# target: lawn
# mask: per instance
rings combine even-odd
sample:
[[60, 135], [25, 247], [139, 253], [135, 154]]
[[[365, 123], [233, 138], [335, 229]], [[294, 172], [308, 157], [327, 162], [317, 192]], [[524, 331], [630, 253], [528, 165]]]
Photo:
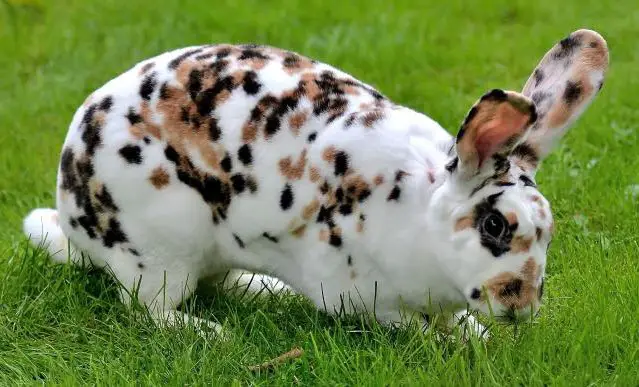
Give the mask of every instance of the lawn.
[[[637, 97], [639, 52], [639, 8], [633, 0], [610, 2], [583, 0], [491, 1], [343, 1], [332, 4], [325, 0], [165, 1], [2, 0], [0, 12], [0, 384], [101, 384], [237, 385], [256, 384], [351, 385], [637, 385], [639, 381], [639, 154]], [[607, 39], [611, 53], [610, 71], [602, 93], [575, 126], [558, 151], [546, 160], [537, 177], [541, 192], [552, 202], [557, 231], [548, 258], [545, 304], [537, 321], [516, 327], [496, 326], [488, 344], [473, 342], [466, 345], [421, 334], [416, 328], [392, 331], [350, 320], [334, 320], [315, 311], [305, 300], [295, 296], [255, 299], [226, 296], [218, 292], [200, 295], [187, 304], [199, 314], [225, 321], [233, 336], [227, 343], [202, 339], [191, 329], [157, 330], [142, 318], [127, 311], [117, 300], [115, 285], [104, 274], [50, 264], [44, 254], [28, 247], [21, 232], [21, 219], [32, 207], [54, 206], [56, 169], [60, 150], [72, 114], [90, 92], [143, 58], [174, 48], [201, 43], [258, 42], [290, 49], [334, 65], [371, 84], [396, 101], [426, 113], [454, 133], [473, 100], [492, 87], [520, 89], [539, 59], [557, 40], [581, 26], [597, 30]], [[252, 372], [247, 368], [297, 347], [304, 349], [304, 355], [269, 372]]]

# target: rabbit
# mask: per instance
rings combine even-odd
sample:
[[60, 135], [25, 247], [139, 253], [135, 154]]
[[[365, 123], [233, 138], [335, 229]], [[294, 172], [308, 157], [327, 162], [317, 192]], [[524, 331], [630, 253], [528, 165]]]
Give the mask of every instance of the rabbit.
[[[553, 218], [548, 200], [536, 189], [535, 176], [540, 164], [600, 91], [609, 62], [607, 43], [598, 32], [581, 28], [557, 43], [541, 60], [521, 91], [490, 89], [471, 107], [454, 137], [430, 116], [394, 103], [373, 87], [338, 69], [285, 49], [253, 44], [188, 46], [144, 60], [94, 91], [75, 113], [61, 151], [57, 182], [56, 209], [33, 209], [24, 220], [23, 229], [34, 245], [46, 248], [54, 261], [80, 264], [86, 258], [92, 266], [108, 270], [123, 286], [120, 299], [129, 305], [134, 295], [158, 322], [172, 325], [184, 319], [220, 330], [219, 324], [178, 311], [178, 306], [191, 295], [199, 281], [234, 274], [236, 279], [257, 274], [257, 280], [301, 294], [328, 314], [365, 314], [385, 325], [401, 324], [409, 315], [422, 319], [426, 327], [435, 317], [442, 329], [453, 327], [465, 313], [479, 312], [509, 323], [536, 316], [541, 306], [547, 254], [553, 233]], [[487, 332], [476, 320], [471, 330], [479, 334]]]

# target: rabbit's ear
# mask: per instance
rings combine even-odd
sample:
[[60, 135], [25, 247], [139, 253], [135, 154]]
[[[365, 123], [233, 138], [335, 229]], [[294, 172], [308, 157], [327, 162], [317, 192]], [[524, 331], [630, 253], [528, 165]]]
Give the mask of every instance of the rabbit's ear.
[[482, 96], [476, 104], [471, 108], [462, 125], [456, 139], [456, 152], [459, 159], [458, 163], [461, 170], [466, 176], [476, 174], [486, 161], [494, 155], [507, 156], [523, 138], [527, 131], [536, 120], [537, 116], [533, 102], [528, 98], [517, 92], [495, 89]]
[[590, 30], [580, 29], [559, 42], [544, 56], [524, 86], [522, 93], [533, 100], [537, 109], [538, 119], [524, 142], [512, 153], [536, 169], [539, 160], [548, 155], [570, 127], [589, 105], [602, 87], [609, 62], [607, 43], [598, 33]]

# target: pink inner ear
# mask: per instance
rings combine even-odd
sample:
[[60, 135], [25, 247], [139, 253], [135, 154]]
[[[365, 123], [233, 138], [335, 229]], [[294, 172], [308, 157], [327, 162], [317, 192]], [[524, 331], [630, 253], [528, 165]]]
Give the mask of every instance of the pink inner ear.
[[524, 113], [507, 103], [501, 103], [494, 109], [492, 117], [479, 126], [475, 142], [475, 147], [478, 154], [480, 166], [488, 158], [500, 150], [509, 140], [514, 138], [523, 134], [530, 119], [529, 113]]

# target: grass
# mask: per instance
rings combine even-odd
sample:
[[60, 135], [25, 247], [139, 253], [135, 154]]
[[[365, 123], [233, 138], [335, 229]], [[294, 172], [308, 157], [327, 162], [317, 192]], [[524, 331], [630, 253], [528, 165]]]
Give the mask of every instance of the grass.
[[[639, 196], [630, 191], [639, 184], [639, 144], [636, 127], [639, 117], [636, 105], [639, 9], [632, 0], [609, 2], [582, 0], [551, 1], [495, 0], [470, 3], [457, 0], [434, 2], [363, 0], [329, 4], [326, 0], [286, 1], [156, 1], [2, 0], [0, 10], [0, 384], [195, 384], [232, 385], [259, 384], [352, 385], [636, 385], [639, 380], [639, 274], [638, 263]], [[72, 114], [88, 93], [141, 59], [177, 47], [208, 42], [258, 42], [292, 49], [339, 67], [372, 84], [398, 102], [427, 113], [453, 132], [473, 101], [490, 87], [520, 88], [539, 59], [554, 42], [579, 27], [595, 28], [607, 38], [611, 52], [611, 71], [601, 95], [554, 154], [545, 163], [537, 178], [540, 188], [553, 205], [558, 230], [549, 254], [546, 303], [538, 320], [520, 327], [497, 327], [490, 343], [463, 345], [421, 334], [415, 329], [391, 331], [346, 320], [334, 320], [318, 313], [300, 297], [273, 297], [260, 300], [240, 299], [219, 294], [203, 295], [188, 303], [201, 315], [225, 320], [234, 337], [224, 344], [200, 338], [190, 329], [168, 331], [153, 329], [145, 319], [128, 312], [117, 301], [115, 285], [104, 275], [50, 264], [42, 253], [28, 247], [21, 233], [21, 218], [34, 206], [54, 206], [55, 173], [60, 150]], [[296, 345], [306, 350], [301, 359], [277, 367], [273, 372], [251, 373], [247, 368], [292, 349]]]

